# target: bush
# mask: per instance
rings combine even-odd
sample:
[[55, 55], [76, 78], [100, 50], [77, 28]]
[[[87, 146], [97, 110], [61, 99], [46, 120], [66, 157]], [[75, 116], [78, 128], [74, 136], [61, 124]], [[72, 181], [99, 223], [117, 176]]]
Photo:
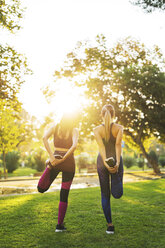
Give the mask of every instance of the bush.
[[140, 168], [144, 168], [144, 159], [143, 158], [139, 158], [135, 161], [137, 162], [137, 166]]
[[88, 161], [89, 162], [87, 157], [83, 156], [79, 156], [76, 160], [78, 166], [82, 167], [87, 165]]
[[77, 167], [78, 167], [79, 171], [79, 173], [82, 168], [87, 168], [87, 166], [89, 163], [89, 156], [86, 154], [82, 154], [84, 153], [80, 154], [80, 155], [75, 157]]
[[33, 155], [30, 155], [26, 157], [25, 163], [25, 167], [28, 167], [34, 169], [36, 168], [35, 160]]
[[6, 167], [8, 171], [8, 173], [11, 173], [15, 170], [20, 166], [20, 161], [19, 163], [20, 156], [19, 152], [15, 151], [11, 152], [8, 152], [6, 155]]
[[34, 157], [35, 167], [37, 171], [41, 172], [45, 169], [45, 165], [46, 159], [44, 155], [44, 152], [41, 150], [39, 150], [39, 151], [35, 153]]
[[124, 156], [123, 159], [124, 166], [126, 166], [126, 168], [129, 168], [133, 166], [134, 165], [136, 165], [136, 159], [133, 157], [128, 156]]
[[160, 165], [163, 167], [165, 167], [165, 156], [160, 156], [158, 160]]

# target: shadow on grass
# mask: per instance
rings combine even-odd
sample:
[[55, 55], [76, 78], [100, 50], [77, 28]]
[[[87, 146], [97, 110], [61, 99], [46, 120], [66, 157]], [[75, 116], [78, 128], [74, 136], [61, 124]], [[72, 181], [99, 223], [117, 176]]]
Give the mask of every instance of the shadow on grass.
[[1, 227], [0, 243], [0, 247], [9, 247], [13, 248], [22, 247], [60, 248], [69, 247], [97, 248], [104, 247], [126, 247], [130, 248], [145, 247], [158, 247], [163, 248], [165, 240], [164, 235], [164, 214], [165, 198], [163, 192], [165, 188], [164, 180], [158, 180], [154, 181], [149, 181], [145, 182], [131, 183], [124, 185], [124, 196], [117, 200], [111, 197], [113, 222], [115, 223], [116, 232], [114, 236], [105, 234], [106, 224], [101, 205], [100, 188], [90, 188], [78, 190], [70, 190], [69, 205], [65, 220], [68, 231], [65, 233], [56, 233], [54, 232], [57, 221], [59, 197], [59, 192], [53, 193], [31, 195], [10, 197], [0, 199], [1, 207], [1, 214], [0, 223]]

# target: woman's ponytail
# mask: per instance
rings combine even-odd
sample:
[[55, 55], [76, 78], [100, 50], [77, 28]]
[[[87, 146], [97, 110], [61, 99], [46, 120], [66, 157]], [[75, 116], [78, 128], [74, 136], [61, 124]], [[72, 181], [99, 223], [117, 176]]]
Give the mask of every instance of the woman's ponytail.
[[108, 142], [110, 138], [110, 129], [111, 121], [112, 117], [111, 119], [111, 114], [109, 110], [107, 108], [104, 115], [104, 119], [105, 131], [105, 141]]
[[104, 121], [105, 131], [105, 141], [108, 142], [110, 138], [110, 133], [111, 123], [112, 123], [115, 116], [115, 111], [113, 105], [109, 104], [105, 105], [104, 105], [101, 112], [102, 117]]

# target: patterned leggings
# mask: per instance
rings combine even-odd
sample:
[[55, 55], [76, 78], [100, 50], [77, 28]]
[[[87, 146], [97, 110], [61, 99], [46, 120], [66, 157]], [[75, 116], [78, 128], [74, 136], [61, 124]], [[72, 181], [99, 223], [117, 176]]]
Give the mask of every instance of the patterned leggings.
[[[110, 198], [112, 192], [113, 197], [117, 199], [119, 199], [123, 194], [123, 163], [122, 158], [121, 156], [120, 163], [118, 173], [110, 174], [106, 167], [104, 166], [102, 158], [100, 154], [99, 153], [97, 160], [97, 169], [99, 177], [100, 184], [101, 190], [101, 194], [102, 206], [103, 210], [107, 223], [112, 223], [111, 209], [110, 204]], [[110, 182], [111, 180], [111, 184], [110, 186]]]
[[[58, 224], [63, 224], [64, 218], [66, 213], [68, 202], [68, 197], [71, 184], [74, 177], [74, 172], [62, 172], [62, 182], [60, 194], [60, 198], [58, 216]], [[49, 169], [51, 168], [46, 168], [40, 179], [37, 187], [39, 192], [42, 193], [43, 193], [48, 190], [50, 186], [57, 176], [58, 175], [60, 171], [55, 168]]]

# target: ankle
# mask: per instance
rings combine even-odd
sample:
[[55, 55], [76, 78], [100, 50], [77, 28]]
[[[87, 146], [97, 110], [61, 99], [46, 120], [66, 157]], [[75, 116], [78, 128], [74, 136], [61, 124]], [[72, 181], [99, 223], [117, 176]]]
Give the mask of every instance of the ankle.
[[112, 223], [108, 223], [108, 226], [113, 226], [113, 224]]

